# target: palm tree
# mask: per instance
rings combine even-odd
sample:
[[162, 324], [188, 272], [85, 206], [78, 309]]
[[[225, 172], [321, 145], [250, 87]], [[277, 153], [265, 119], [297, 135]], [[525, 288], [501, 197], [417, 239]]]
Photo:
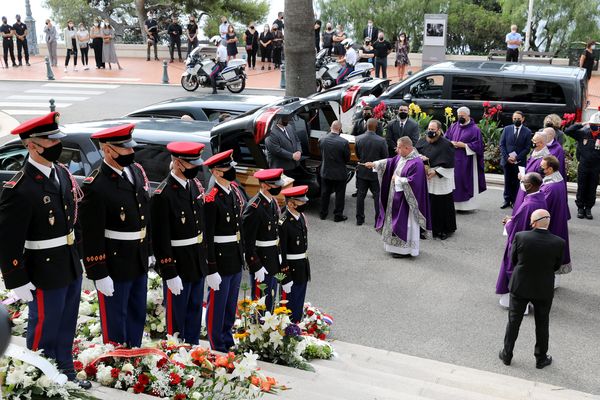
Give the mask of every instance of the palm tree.
[[285, 0], [285, 32], [284, 43], [286, 75], [286, 96], [294, 96], [305, 97], [315, 92], [316, 87], [315, 66], [314, 27], [314, 13], [312, 0]]

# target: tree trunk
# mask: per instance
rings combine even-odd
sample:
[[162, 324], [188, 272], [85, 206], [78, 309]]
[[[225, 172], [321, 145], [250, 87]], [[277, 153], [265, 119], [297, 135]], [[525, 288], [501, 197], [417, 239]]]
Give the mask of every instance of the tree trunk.
[[147, 2], [144, 0], [135, 0], [135, 4], [136, 14], [138, 19], [138, 23], [140, 27], [142, 36], [143, 37], [145, 38], [147, 36], [144, 29], [146, 18], [145, 3]]
[[313, 0], [285, 0], [285, 17], [284, 40], [285, 62], [286, 96], [292, 96], [305, 97], [315, 92], [316, 88], [314, 22]]

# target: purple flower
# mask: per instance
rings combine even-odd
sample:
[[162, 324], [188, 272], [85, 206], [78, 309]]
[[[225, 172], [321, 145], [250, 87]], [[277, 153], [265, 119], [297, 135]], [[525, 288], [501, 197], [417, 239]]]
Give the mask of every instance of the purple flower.
[[294, 337], [297, 336], [301, 335], [302, 332], [299, 326], [295, 324], [291, 324], [286, 327], [285, 332], [286, 336]]

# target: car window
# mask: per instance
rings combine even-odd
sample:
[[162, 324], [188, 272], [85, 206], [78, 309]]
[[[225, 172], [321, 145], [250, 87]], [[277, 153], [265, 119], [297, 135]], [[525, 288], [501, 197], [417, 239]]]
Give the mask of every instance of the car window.
[[0, 170], [17, 171], [21, 169], [27, 157], [28, 153], [26, 149], [20, 144], [15, 144], [13, 145], [8, 145], [1, 149], [0, 150]]
[[[59, 158], [58, 162], [64, 164], [73, 175], [86, 176], [88, 171], [86, 171], [86, 166], [84, 161], [80, 150], [74, 146], [63, 146], [63, 149]], [[90, 170], [89, 166], [87, 169]]]
[[159, 182], [163, 180], [166, 177], [170, 170], [171, 157], [165, 146], [158, 145], [142, 144], [141, 144], [135, 148], [135, 160], [144, 168], [146, 175], [150, 181]]
[[240, 114], [239, 112], [235, 111], [229, 111], [210, 109], [204, 109], [204, 112], [207, 116], [207, 120], [211, 122], [219, 122], [219, 119], [222, 114], [228, 114], [232, 117], [234, 117]]
[[256, 166], [260, 168], [268, 168], [262, 146], [257, 145], [254, 141], [254, 136], [243, 131], [238, 132], [240, 133], [228, 134], [225, 139], [222, 136], [219, 150], [220, 152], [233, 149], [233, 157], [236, 162], [244, 166]]
[[[0, 149], [0, 170], [18, 171], [22, 168], [28, 156], [27, 150], [20, 144], [16, 144]], [[79, 149], [74, 146], [70, 146], [65, 144], [58, 160], [58, 162], [65, 165], [73, 175], [85, 176], [90, 168], [85, 162]]]
[[501, 78], [490, 76], [472, 76], [456, 75], [452, 77], [452, 83], [451, 100], [470, 100], [493, 101], [497, 101], [501, 99], [503, 83]]
[[443, 75], [429, 75], [417, 80], [411, 84], [409, 88], [409, 92], [413, 98], [419, 99], [441, 99], [443, 95], [444, 77]]
[[514, 102], [540, 103], [557, 104], [566, 104], [565, 97], [562, 87], [558, 83], [547, 81], [540, 81], [524, 79], [511, 79], [506, 82], [504, 89], [503, 96], [505, 101]]
[[199, 109], [193, 111], [187, 110], [149, 110], [143, 111], [136, 113], [129, 114], [129, 116], [134, 117], [157, 118], [162, 118], [171, 119], [180, 118], [184, 115], [188, 115], [195, 120], [200, 121], [206, 121], [207, 118], [203, 111]]

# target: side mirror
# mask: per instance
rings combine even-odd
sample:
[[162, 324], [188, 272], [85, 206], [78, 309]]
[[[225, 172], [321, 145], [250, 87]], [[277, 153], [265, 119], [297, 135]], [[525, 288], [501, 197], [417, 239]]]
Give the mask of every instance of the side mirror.
[[412, 101], [412, 95], [409, 93], [408, 93], [403, 96], [403, 101], [408, 102], [406, 103], [411, 103]]

